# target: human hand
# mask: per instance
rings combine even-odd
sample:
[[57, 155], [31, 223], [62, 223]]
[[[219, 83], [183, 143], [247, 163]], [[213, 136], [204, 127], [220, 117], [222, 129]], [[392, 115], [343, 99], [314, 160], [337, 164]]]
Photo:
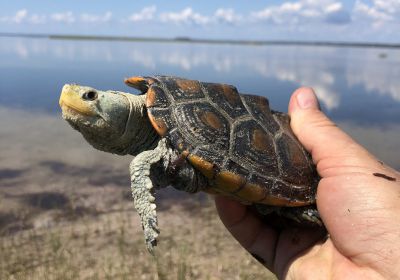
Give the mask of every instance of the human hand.
[[291, 117], [291, 126], [295, 134], [311, 155], [321, 177], [317, 192], [317, 208], [329, 234], [327, 238], [323, 230], [293, 229], [277, 230], [265, 224], [245, 206], [220, 195], [215, 199], [218, 212], [223, 223], [240, 244], [269, 269], [283, 279], [400, 279], [400, 174], [378, 160], [341, 130], [320, 111], [317, 99], [311, 88], [300, 88], [293, 93], [289, 105], [289, 113]]

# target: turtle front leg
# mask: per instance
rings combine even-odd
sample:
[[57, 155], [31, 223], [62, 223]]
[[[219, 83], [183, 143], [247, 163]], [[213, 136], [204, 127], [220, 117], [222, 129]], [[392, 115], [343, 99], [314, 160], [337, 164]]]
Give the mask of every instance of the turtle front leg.
[[[132, 194], [134, 201], [134, 205], [140, 216], [148, 251], [152, 254], [154, 254], [154, 248], [157, 244], [157, 237], [159, 233], [156, 210], [155, 197], [152, 195], [153, 183], [151, 179], [152, 176], [151, 171], [151, 166], [162, 160], [169, 152], [164, 139], [159, 141], [159, 142], [157, 147], [153, 150], [144, 151], [136, 156], [132, 161], [130, 165], [131, 184]], [[159, 171], [163, 173], [163, 170]]]

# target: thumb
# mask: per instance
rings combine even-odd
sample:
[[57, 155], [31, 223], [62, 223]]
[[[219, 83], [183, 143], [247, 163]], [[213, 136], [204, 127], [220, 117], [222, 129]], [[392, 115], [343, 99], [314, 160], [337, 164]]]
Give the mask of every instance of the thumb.
[[358, 144], [348, 135], [336, 126], [319, 108], [319, 104], [316, 96], [314, 92], [311, 88], [304, 87], [296, 90], [291, 97], [289, 104], [289, 114], [291, 118], [291, 128], [300, 141], [311, 154], [314, 162], [317, 166], [318, 173], [323, 177], [339, 175], [338, 173], [359, 172], [365, 173], [366, 172], [371, 173], [371, 170], [380, 169], [382, 164], [376, 159], [366, 150]]
[[300, 88], [294, 92], [290, 100], [289, 109], [292, 130], [299, 140], [311, 154], [321, 178], [317, 191], [317, 207], [336, 249], [341, 254], [360, 267], [370, 267], [384, 275], [390, 275], [389, 279], [393, 278], [394, 267], [399, 267], [398, 262], [400, 258], [400, 248], [398, 237], [400, 233], [399, 218], [400, 213], [399, 200], [399, 188], [400, 174], [379, 161], [338, 127], [324, 114], [320, 111], [316, 96], [311, 88]]

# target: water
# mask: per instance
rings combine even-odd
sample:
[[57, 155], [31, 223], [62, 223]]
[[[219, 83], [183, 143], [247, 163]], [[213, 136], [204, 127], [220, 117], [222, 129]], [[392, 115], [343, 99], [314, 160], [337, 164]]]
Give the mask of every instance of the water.
[[273, 109], [286, 111], [290, 94], [301, 85], [312, 86], [316, 91], [325, 112], [344, 129], [381, 159], [396, 168], [400, 168], [400, 49], [296, 46], [263, 46], [135, 42], [58, 40], [27, 38], [0, 38], [0, 169], [9, 168], [19, 170], [44, 160], [62, 159], [77, 163], [73, 153], [88, 155], [82, 162], [87, 162], [94, 152], [61, 120], [58, 99], [62, 84], [74, 82], [102, 89], [111, 89], [134, 92], [123, 84], [123, 78], [134, 75], [168, 74], [212, 82], [221, 82], [235, 85], [242, 92], [267, 96]]

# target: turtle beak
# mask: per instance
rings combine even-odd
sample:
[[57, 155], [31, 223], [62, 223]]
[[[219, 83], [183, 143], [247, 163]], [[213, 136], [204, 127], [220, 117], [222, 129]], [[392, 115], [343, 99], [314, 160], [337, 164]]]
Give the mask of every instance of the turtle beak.
[[79, 93], [79, 86], [75, 85], [66, 84], [62, 89], [61, 95], [59, 100], [59, 104], [61, 108], [63, 111], [67, 108], [72, 109], [72, 110], [84, 115], [91, 116], [96, 115], [94, 110], [91, 107], [89, 103], [82, 99]]

